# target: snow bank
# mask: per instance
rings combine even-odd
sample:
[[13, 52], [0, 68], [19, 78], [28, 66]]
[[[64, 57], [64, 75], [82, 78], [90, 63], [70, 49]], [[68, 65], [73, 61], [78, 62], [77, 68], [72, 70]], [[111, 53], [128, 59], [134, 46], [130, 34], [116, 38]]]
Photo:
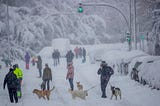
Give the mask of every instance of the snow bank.
[[52, 58], [53, 48], [51, 47], [46, 47], [42, 49], [42, 50], [37, 54], [40, 55], [41, 57]]

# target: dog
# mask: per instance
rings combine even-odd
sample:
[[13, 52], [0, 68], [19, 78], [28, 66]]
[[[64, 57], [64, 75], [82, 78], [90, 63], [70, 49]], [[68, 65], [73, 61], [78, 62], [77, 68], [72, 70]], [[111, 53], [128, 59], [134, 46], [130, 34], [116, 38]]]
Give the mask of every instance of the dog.
[[[50, 95], [52, 90], [53, 91], [55, 89], [55, 86], [53, 86], [53, 88], [51, 90], [38, 90], [38, 89], [34, 89], [32, 93], [35, 93], [38, 97], [40, 99], [42, 97], [43, 99], [46, 99], [47, 98], [49, 100], [50, 99]], [[45, 98], [45, 97], [47, 97]]]
[[76, 82], [77, 84], [78, 91], [79, 90], [83, 90], [83, 85], [80, 84], [80, 82]]
[[121, 92], [120, 88], [117, 88], [113, 86], [111, 86], [111, 88], [112, 94], [110, 99], [112, 99], [112, 98], [114, 95], [117, 101], [117, 96], [119, 96], [121, 100]]
[[73, 99], [77, 98], [76, 97], [80, 98], [84, 100], [86, 100], [86, 96], [88, 96], [88, 94], [87, 90], [76, 90], [72, 91], [71, 89], [67, 90], [71, 93]]

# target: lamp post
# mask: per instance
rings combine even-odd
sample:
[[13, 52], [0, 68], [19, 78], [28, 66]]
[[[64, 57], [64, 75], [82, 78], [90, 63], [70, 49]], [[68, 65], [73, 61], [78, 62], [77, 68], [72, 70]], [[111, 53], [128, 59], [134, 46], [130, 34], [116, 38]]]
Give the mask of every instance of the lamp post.
[[134, 0], [134, 40], [135, 46], [135, 50], [137, 50], [137, 18], [136, 20], [137, 16], [136, 5], [136, 0]]
[[9, 21], [9, 13], [8, 0], [6, 0], [7, 12], [6, 21], [7, 31], [8, 45], [9, 46], [8, 49], [9, 50], [8, 55], [9, 60], [10, 58], [10, 34], [9, 36], [10, 32]]
[[[129, 0], [129, 19], [130, 23], [129, 26], [130, 38], [132, 37], [132, 16], [131, 12], [132, 8], [131, 10], [132, 4], [131, 0]], [[129, 52], [131, 50], [132, 46], [132, 42], [130, 42], [129, 45]]]
[[6, 4], [7, 8], [5, 9], [7, 9], [6, 13], [7, 11], [6, 16], [6, 24], [7, 28], [8, 32], [7, 30], [8, 42], [9, 40], [9, 31], [8, 33], [9, 29], [9, 11], [8, 4], [8, 0], [6, 0]]

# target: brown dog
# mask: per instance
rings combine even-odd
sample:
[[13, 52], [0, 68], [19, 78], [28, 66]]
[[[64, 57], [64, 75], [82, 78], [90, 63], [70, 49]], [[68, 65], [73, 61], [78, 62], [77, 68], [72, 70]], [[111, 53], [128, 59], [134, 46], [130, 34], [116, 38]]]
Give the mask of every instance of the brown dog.
[[54, 87], [50, 90], [42, 90], [34, 89], [32, 93], [34, 93], [38, 96], [39, 100], [42, 96], [44, 100], [45, 98], [46, 97], [49, 101], [51, 92], [52, 91], [56, 88], [53, 86]]
[[80, 84], [80, 82], [76, 82], [77, 84], [78, 91], [79, 90], [83, 90], [83, 85]]

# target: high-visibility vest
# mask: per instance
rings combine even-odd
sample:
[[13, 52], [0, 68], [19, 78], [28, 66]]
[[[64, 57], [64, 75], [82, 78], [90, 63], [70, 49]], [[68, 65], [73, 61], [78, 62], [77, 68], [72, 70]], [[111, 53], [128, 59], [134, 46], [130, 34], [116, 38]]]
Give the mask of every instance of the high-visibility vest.
[[14, 73], [18, 79], [21, 78], [23, 78], [23, 73], [21, 69], [20, 68], [16, 68], [14, 71]]

